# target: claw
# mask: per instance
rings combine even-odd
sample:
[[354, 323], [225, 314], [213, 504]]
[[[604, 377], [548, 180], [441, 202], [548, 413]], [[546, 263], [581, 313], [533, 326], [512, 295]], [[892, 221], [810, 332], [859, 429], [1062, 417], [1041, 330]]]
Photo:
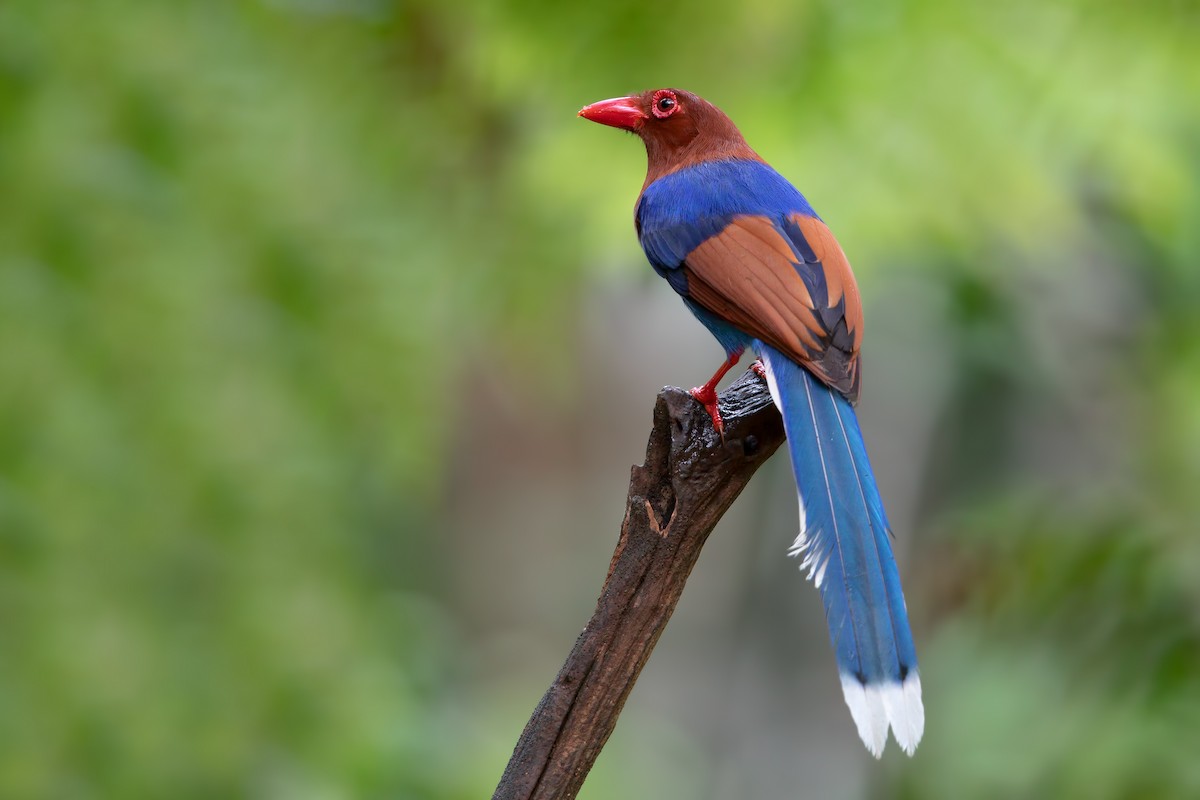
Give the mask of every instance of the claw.
[[714, 385], [710, 383], [703, 386], [692, 388], [688, 393], [703, 405], [710, 416], [715, 430], [724, 441], [724, 428], [719, 409], [718, 400]]
[[757, 359], [751, 364], [749, 369], [759, 376], [762, 380], [767, 380], [766, 369], [761, 359]]
[[737, 362], [741, 358], [742, 351], [740, 350], [735, 353], [728, 354], [727, 358], [708, 382], [702, 386], [691, 389], [689, 394], [702, 404], [711, 417], [714, 428], [724, 442], [724, 428], [719, 409], [715, 387], [720, 380]]

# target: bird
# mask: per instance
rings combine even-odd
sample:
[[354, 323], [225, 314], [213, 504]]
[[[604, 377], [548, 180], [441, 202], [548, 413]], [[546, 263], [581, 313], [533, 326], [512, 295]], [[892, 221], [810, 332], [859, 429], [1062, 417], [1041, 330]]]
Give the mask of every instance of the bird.
[[860, 737], [871, 755], [881, 758], [889, 730], [904, 753], [912, 756], [924, 733], [924, 710], [917, 660], [899, 575], [890, 540], [892, 534], [854, 409], [860, 392], [864, 312], [858, 286], [841, 246], [804, 196], [749, 146], [734, 122], [713, 104], [686, 90], [666, 88], [591, 103], [577, 113], [586, 120], [637, 134], [645, 145], [648, 172], [635, 204], [635, 232], [650, 264], [722, 346], [727, 357], [708, 382], [691, 390], [724, 438], [715, 386], [749, 348], [757, 355], [756, 370], [765, 377], [773, 401], [782, 416], [799, 499], [800, 531], [790, 550], [821, 594], [845, 700]]

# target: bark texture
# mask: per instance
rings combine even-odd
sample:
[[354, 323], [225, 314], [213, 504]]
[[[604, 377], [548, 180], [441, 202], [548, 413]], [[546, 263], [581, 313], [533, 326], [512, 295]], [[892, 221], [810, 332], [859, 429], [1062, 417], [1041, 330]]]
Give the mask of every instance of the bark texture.
[[784, 441], [783, 425], [762, 379], [749, 371], [719, 396], [726, 437], [721, 441], [703, 407], [682, 389], [666, 388], [658, 395], [644, 464], [633, 468], [621, 533], [594, 614], [577, 639], [569, 656], [527, 723], [495, 793], [494, 800], [542, 800], [574, 798], [616, 724], [623, 705], [673, 611], [707, 537], [758, 468]]

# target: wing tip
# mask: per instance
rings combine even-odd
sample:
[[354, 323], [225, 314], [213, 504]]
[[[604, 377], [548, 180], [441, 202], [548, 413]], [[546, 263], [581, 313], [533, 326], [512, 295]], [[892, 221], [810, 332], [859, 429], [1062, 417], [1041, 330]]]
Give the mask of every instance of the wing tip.
[[890, 681], [882, 683], [864, 683], [855, 675], [842, 673], [841, 678], [845, 701], [855, 722], [860, 737], [869, 752], [877, 759], [881, 758], [885, 747], [889, 728], [901, 749], [910, 757], [914, 754], [924, 732], [924, 712], [919, 674], [913, 669], [903, 681]]

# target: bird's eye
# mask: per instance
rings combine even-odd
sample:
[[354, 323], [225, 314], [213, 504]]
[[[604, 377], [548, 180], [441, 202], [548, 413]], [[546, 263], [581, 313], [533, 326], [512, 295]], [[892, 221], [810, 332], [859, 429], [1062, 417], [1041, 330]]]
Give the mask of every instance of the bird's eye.
[[675, 92], [664, 89], [656, 92], [653, 97], [651, 106], [654, 116], [660, 119], [666, 118], [679, 110], [679, 104]]

